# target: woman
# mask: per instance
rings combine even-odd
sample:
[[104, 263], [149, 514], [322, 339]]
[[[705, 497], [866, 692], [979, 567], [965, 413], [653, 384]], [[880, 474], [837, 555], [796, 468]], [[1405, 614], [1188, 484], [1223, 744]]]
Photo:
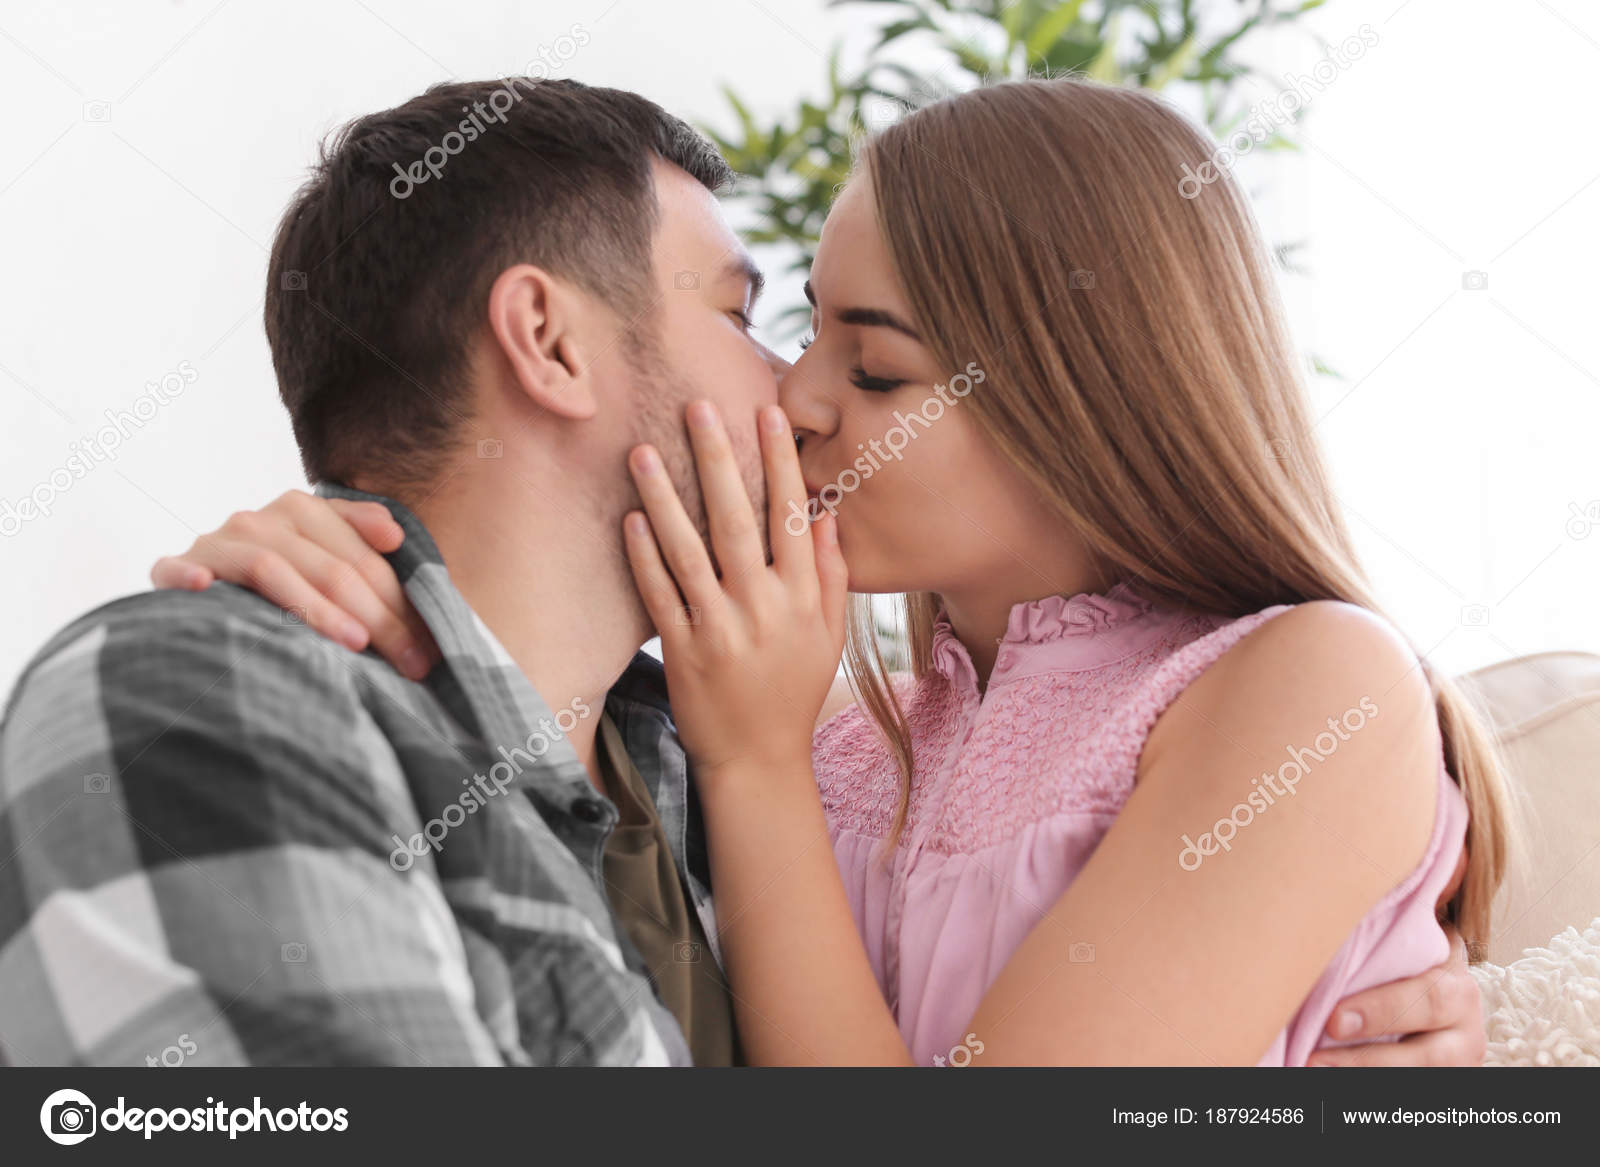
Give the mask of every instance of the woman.
[[[1460, 700], [1376, 614], [1320, 462], [1269, 272], [1246, 202], [1227, 176], [1188, 200], [1177, 181], [1211, 146], [1183, 120], [1146, 94], [1071, 82], [1037, 82], [984, 89], [925, 108], [869, 143], [826, 225], [812, 273], [813, 340], [781, 387], [797, 448], [766, 442], [771, 565], [714, 413], [689, 413], [719, 573], [648, 446], [629, 460], [645, 508], [623, 524], [636, 580], [661, 637], [674, 707], [705, 809], [724, 954], [746, 1053], [755, 1063], [1306, 1063], [1341, 996], [1437, 964], [1448, 948], [1433, 905], [1466, 863], [1452, 908], [1468, 940], [1487, 939], [1487, 908], [1506, 859], [1505, 789], [1485, 735]], [[905, 593], [911, 675], [886, 678], [865, 596]], [[811, 733], [843, 647], [860, 700]], [[192, 554], [157, 574], [205, 573], [224, 566]], [[845, 589], [859, 594], [846, 646]]]

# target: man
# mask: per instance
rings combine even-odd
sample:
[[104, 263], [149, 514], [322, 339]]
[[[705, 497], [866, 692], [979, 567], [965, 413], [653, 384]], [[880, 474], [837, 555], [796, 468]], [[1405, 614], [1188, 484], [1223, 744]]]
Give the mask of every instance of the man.
[[[680, 417], [690, 399], [712, 399], [727, 419], [751, 496], [765, 498], [752, 421], [776, 396], [777, 361], [746, 334], [761, 277], [721, 217], [713, 194], [730, 176], [723, 159], [687, 126], [637, 95], [569, 83], [516, 80], [445, 85], [341, 131], [284, 217], [269, 264], [266, 321], [276, 372], [308, 475], [332, 499], [382, 501], [406, 538], [389, 560], [443, 658], [435, 665], [402, 649], [427, 639], [406, 612], [371, 612], [375, 647], [400, 667], [331, 643], [365, 644], [318, 607], [287, 621], [275, 605], [233, 586], [132, 596], [91, 614], [57, 635], [23, 675], [0, 739], [0, 827], [15, 859], [0, 892], [0, 1052], [14, 1064], [137, 1063], [184, 1039], [191, 1064], [730, 1064], [739, 1054], [719, 967], [701, 824], [658, 665], [637, 651], [652, 631], [621, 552], [619, 519], [633, 503], [623, 461], [636, 442], [654, 443], [703, 530], [704, 514]], [[352, 612], [376, 601], [330, 561], [326, 586]], [[288, 567], [265, 553], [245, 564], [250, 581], [269, 594]], [[320, 508], [301, 505], [293, 522], [326, 522]], [[1422, 999], [1427, 986], [1406, 982], [1400, 1004]], [[1370, 1034], [1394, 1020], [1367, 1007]]]

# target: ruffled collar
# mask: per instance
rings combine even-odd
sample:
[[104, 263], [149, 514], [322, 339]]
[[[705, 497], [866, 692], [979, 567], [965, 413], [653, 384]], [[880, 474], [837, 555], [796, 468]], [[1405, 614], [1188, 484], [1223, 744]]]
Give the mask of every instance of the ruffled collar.
[[[991, 681], [1021, 670], [1078, 670], [1092, 668], [1124, 658], [1155, 639], [1170, 622], [1176, 611], [1140, 594], [1130, 582], [1124, 581], [1103, 592], [1048, 596], [1012, 606]], [[952, 631], [946, 613], [941, 609], [933, 627], [932, 656], [936, 668], [951, 681], [965, 680], [976, 687], [976, 673], [966, 649]]]

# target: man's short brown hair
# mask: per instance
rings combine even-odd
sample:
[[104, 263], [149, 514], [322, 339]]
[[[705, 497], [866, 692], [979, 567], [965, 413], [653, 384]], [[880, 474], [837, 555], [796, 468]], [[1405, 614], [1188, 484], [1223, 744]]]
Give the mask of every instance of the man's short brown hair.
[[469, 342], [485, 319], [488, 293], [498, 274], [516, 263], [533, 263], [603, 298], [628, 319], [649, 313], [652, 238], [659, 215], [650, 170], [655, 156], [676, 165], [714, 191], [730, 181], [731, 171], [712, 145], [689, 126], [638, 94], [568, 81], [519, 78], [440, 85], [394, 109], [357, 118], [324, 141], [318, 162], [279, 225], [269, 264], [264, 316], [277, 378], [310, 479], [349, 482], [360, 475], [393, 488], [430, 482], [469, 413], [465, 396]]

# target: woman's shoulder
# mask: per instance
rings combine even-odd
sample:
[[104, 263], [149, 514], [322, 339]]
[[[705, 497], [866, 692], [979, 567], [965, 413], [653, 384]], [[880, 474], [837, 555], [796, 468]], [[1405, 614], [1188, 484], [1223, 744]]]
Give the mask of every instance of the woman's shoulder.
[[1379, 687], [1395, 701], [1407, 699], [1432, 709], [1431, 692], [1417, 655], [1396, 628], [1377, 613], [1351, 602], [1323, 600], [1277, 605], [1237, 618], [1217, 616], [1199, 621], [1195, 634], [1169, 652], [1150, 673], [1141, 695], [1147, 708], [1159, 713], [1175, 702], [1191, 706], [1205, 697], [1239, 708], [1275, 709], [1286, 688], [1312, 702], [1331, 701], [1353, 687]]
[[1344, 601], [1322, 600], [1275, 607], [1220, 627], [1213, 635], [1221, 651], [1198, 676], [1185, 699], [1212, 699], [1220, 707], [1242, 712], [1255, 708], [1271, 716], [1286, 705], [1323, 706], [1341, 701], [1357, 689], [1376, 700], [1379, 694], [1397, 710], [1433, 709], [1431, 689], [1416, 652], [1393, 625], [1372, 610]]
[[1153, 727], [1140, 762], [1141, 782], [1160, 769], [1184, 770], [1185, 782], [1217, 784], [1219, 798], [1237, 785], [1237, 775], [1296, 765], [1327, 780], [1298, 782], [1295, 801], [1322, 825], [1388, 868], [1405, 870], [1425, 847], [1433, 824], [1443, 756], [1433, 692], [1418, 657], [1394, 625], [1366, 608], [1338, 601], [1314, 601], [1270, 610], [1271, 618], [1255, 621], [1190, 682]]
[[1180, 674], [1193, 671], [1174, 706], [1254, 736], [1279, 732], [1301, 721], [1319, 725], [1364, 700], [1385, 712], [1371, 715], [1372, 722], [1412, 733], [1430, 727], [1437, 738], [1437, 723], [1431, 687], [1418, 656], [1398, 630], [1382, 616], [1353, 603], [1327, 600], [1277, 606], [1225, 624], [1186, 646], [1168, 662]]

